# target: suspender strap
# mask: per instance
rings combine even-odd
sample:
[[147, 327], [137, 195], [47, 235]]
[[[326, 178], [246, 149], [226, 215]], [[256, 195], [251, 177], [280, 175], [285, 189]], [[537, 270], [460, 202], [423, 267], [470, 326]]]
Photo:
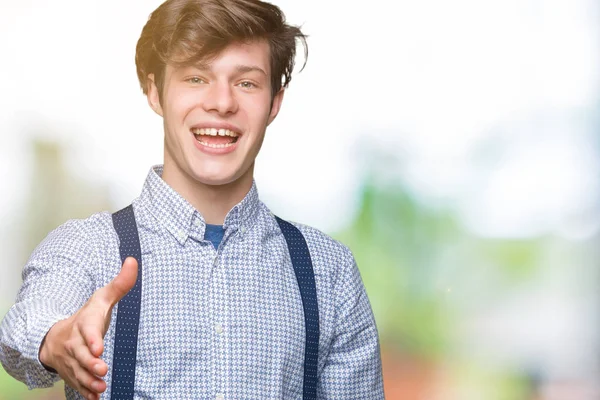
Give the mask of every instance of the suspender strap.
[[304, 368], [303, 395], [303, 400], [316, 400], [318, 356], [319, 338], [320, 333], [319, 322], [319, 315], [314, 274], [312, 263], [308, 247], [305, 239], [297, 227], [288, 222], [276, 217], [278, 223], [287, 243], [294, 270], [298, 283], [303, 304], [304, 312], [306, 334]]
[[135, 286], [118, 302], [112, 374], [111, 395], [112, 400], [134, 399], [135, 368], [136, 360], [142, 284], [142, 263], [140, 243], [132, 205], [117, 212], [112, 214], [113, 224], [119, 238], [119, 248], [122, 264], [129, 255], [135, 257], [138, 263], [138, 274]]

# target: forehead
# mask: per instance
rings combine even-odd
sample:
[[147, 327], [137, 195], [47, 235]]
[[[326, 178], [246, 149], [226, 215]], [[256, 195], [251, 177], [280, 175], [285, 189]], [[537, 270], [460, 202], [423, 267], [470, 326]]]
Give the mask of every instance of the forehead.
[[228, 44], [225, 48], [208, 57], [194, 57], [190, 60], [182, 60], [172, 65], [167, 66], [177, 70], [193, 67], [214, 72], [254, 71], [258, 72], [263, 71], [268, 76], [270, 76], [270, 48], [267, 41], [262, 39], [249, 42], [236, 42]]

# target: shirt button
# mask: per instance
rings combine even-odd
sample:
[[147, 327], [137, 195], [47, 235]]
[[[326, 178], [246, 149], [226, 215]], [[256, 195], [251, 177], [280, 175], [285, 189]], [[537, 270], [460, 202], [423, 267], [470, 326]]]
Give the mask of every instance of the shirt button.
[[217, 394], [216, 396], [216, 400], [224, 400], [224, 395], [222, 394]]
[[178, 238], [183, 241], [184, 239], [185, 241], [186, 236], [185, 232], [181, 230], [181, 231], [178, 232]]
[[246, 230], [247, 229], [243, 226], [242, 225], [241, 230], [242, 234], [245, 234]]
[[217, 255], [214, 259], [213, 264], [215, 267], [218, 265], [218, 257]]
[[222, 325], [218, 324], [216, 325], [215, 326], [215, 330], [217, 334], [219, 334], [223, 333], [223, 329]]
[[197, 219], [196, 220], [195, 218], [194, 223], [196, 227], [200, 227], [202, 224], [201, 220]]

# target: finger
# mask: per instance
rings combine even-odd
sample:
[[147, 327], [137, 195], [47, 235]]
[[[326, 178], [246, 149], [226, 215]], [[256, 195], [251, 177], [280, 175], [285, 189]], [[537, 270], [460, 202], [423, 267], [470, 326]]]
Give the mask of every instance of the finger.
[[[87, 389], [84, 387], [78, 386], [80, 387], [75, 387], [75, 388], [80, 395], [84, 398], [88, 400], [98, 400], [100, 399], [100, 395]], [[68, 385], [72, 387], [77, 385]]]
[[100, 357], [103, 351], [103, 342], [102, 327], [98, 327], [91, 323], [87, 323], [79, 326], [79, 330], [87, 347], [91, 353], [95, 357]]
[[108, 369], [106, 363], [102, 360], [96, 357], [90, 352], [88, 347], [84, 345], [79, 346], [74, 350], [73, 355], [81, 367], [85, 369], [91, 374], [97, 376], [104, 376]]
[[105, 391], [106, 389], [106, 383], [101, 379], [94, 376], [84, 369], [79, 366], [78, 364], [74, 363], [73, 367], [71, 368], [72, 372], [72, 382], [71, 386], [73, 387], [88, 399], [90, 395], [96, 395]]
[[94, 394], [98, 393], [102, 393], [106, 388], [106, 383], [101, 379], [91, 374], [87, 370], [80, 368], [77, 374], [77, 380], [80, 385], [87, 390]]
[[107, 285], [101, 289], [103, 298], [113, 306], [132, 289], [136, 282], [138, 270], [138, 264], [136, 259], [132, 257], [128, 257], [123, 264], [120, 273]]
[[89, 400], [100, 400], [100, 394], [93, 392], [89, 390], [84, 387], [80, 387], [76, 390], [86, 399]]

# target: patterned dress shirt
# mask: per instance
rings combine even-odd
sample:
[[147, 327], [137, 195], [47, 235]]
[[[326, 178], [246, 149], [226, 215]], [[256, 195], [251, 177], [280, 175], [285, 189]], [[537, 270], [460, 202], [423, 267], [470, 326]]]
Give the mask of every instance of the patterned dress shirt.
[[[273, 215], [259, 199], [255, 183], [242, 201], [230, 210], [223, 223], [224, 236], [217, 249], [204, 236], [206, 224], [201, 214], [161, 179], [162, 168], [159, 164], [150, 170], [141, 194], [133, 203], [140, 236], [144, 271], [135, 388], [135, 399], [302, 399], [305, 332], [302, 302], [285, 240]], [[102, 212], [82, 220], [70, 220], [49, 234], [32, 254], [23, 271], [23, 283], [16, 300], [0, 325], [0, 360], [9, 374], [33, 388], [50, 386], [61, 378], [42, 367], [38, 357], [41, 341], [54, 323], [70, 316], [88, 300], [93, 292], [109, 283], [119, 273], [121, 265], [117, 239], [110, 213]], [[317, 395], [319, 399], [383, 399], [382, 374], [377, 330], [370, 305], [353, 256], [348, 248], [314, 228], [295, 223], [306, 239], [313, 263], [320, 313], [320, 330]], [[105, 339], [105, 350], [102, 356], [109, 366], [103, 400], [109, 400], [117, 305]], [[66, 385], [66, 399], [84, 398]]]

